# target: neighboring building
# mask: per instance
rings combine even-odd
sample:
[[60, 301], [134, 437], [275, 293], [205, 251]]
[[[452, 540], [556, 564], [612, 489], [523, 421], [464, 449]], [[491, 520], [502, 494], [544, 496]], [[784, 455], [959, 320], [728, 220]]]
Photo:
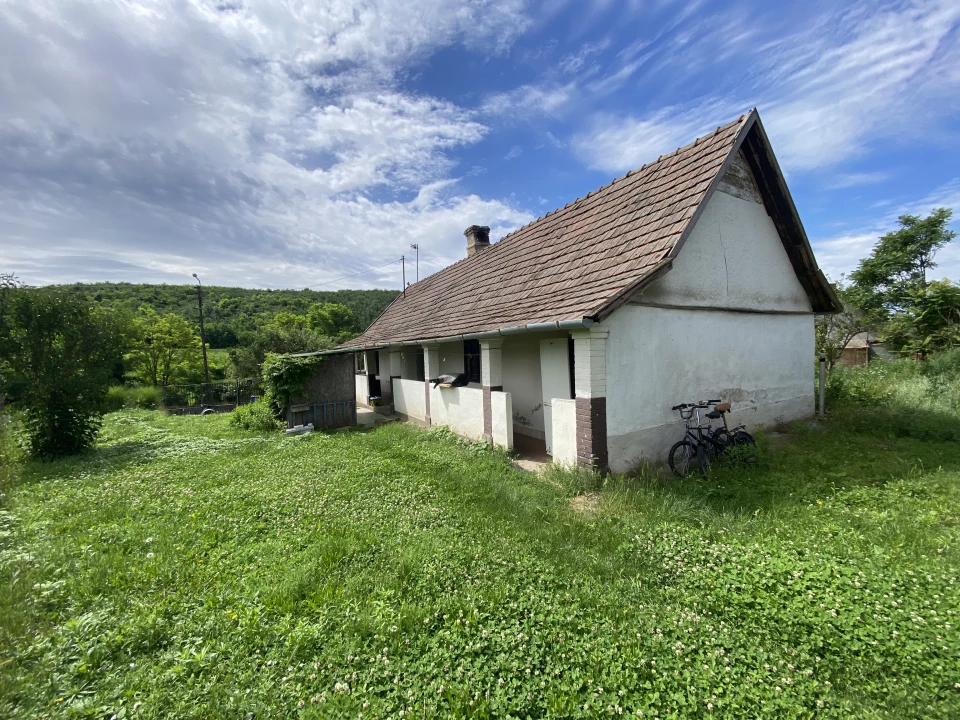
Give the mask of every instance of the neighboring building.
[[[682, 433], [682, 424], [671, 405], [716, 397], [733, 403], [733, 419], [757, 426], [808, 417], [814, 413], [814, 314], [838, 311], [839, 303], [818, 266], [756, 110], [491, 244], [486, 226], [471, 226], [466, 232], [468, 257], [411, 286], [362, 335], [333, 352], [357, 352], [357, 400], [377, 394], [398, 413], [422, 425], [444, 424], [464, 435], [512, 448], [515, 435], [544, 445], [556, 460], [624, 471], [640, 459], [660, 460]], [[430, 380], [447, 373], [467, 373], [467, 387], [434, 387]]]
[[870, 352], [871, 344], [875, 341], [875, 337], [870, 333], [864, 331], [853, 336], [841, 350], [839, 361], [844, 366], [852, 367], [868, 365], [870, 361]]
[[867, 365], [876, 360], [893, 360], [898, 356], [877, 340], [877, 336], [873, 333], [867, 332], [862, 332], [855, 335], [842, 349], [839, 360], [840, 364], [850, 367]]

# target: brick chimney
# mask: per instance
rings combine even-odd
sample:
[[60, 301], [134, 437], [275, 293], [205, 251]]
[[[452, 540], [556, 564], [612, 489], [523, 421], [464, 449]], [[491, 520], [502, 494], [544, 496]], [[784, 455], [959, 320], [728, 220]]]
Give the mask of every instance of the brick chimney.
[[490, 243], [489, 236], [490, 228], [487, 226], [472, 225], [463, 232], [467, 239], [467, 253], [468, 257], [485, 248], [489, 247]]

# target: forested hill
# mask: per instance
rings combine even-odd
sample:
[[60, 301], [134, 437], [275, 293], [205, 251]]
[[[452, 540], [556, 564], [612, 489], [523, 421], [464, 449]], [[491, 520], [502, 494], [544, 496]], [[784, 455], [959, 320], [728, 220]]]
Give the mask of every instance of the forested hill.
[[[326, 291], [281, 289], [277, 290], [250, 289], [235, 287], [203, 286], [204, 315], [208, 340], [213, 347], [228, 347], [234, 345], [241, 334], [254, 331], [272, 319], [277, 312], [284, 312], [305, 315], [310, 307], [317, 303], [338, 303], [351, 308], [358, 332], [365, 329], [399, 293], [394, 290], [350, 290]], [[184, 285], [112, 283], [91, 283], [65, 286], [108, 306], [124, 306], [132, 310], [142, 307], [152, 307], [158, 314], [177, 313], [194, 324], [198, 318], [196, 285]]]

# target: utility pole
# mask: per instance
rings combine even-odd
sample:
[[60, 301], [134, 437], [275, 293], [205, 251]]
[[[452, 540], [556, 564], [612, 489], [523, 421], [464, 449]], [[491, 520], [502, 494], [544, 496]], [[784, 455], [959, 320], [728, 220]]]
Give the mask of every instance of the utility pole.
[[419, 246], [416, 242], [409, 247], [416, 250], [416, 282], [419, 282]]
[[197, 288], [201, 338], [205, 381], [205, 395], [209, 396], [209, 384], [210, 386], [206, 346], [204, 324], [203, 319], [202, 296], [202, 286], [197, 274], [193, 272], [192, 276], [197, 280]]
[[401, 256], [402, 270], [402, 291], [405, 297], [406, 284], [405, 277], [405, 256]]

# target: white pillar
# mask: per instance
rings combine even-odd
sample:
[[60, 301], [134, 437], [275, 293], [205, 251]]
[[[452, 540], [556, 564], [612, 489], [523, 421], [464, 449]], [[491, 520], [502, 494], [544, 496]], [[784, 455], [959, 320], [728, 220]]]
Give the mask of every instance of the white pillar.
[[[490, 443], [494, 442], [494, 428], [492, 392], [502, 392], [503, 379], [502, 364], [502, 338], [480, 340], [481, 358], [481, 380], [483, 396], [483, 438]], [[498, 426], [504, 425], [503, 418], [498, 418]], [[506, 418], [509, 423], [512, 431], [512, 418]], [[498, 403], [497, 408], [501, 409], [503, 403]]]
[[425, 401], [425, 421], [428, 428], [431, 424], [431, 378], [435, 378], [440, 375], [439, 366], [438, 343], [423, 343], [422, 346], [424, 354], [424, 379]]

